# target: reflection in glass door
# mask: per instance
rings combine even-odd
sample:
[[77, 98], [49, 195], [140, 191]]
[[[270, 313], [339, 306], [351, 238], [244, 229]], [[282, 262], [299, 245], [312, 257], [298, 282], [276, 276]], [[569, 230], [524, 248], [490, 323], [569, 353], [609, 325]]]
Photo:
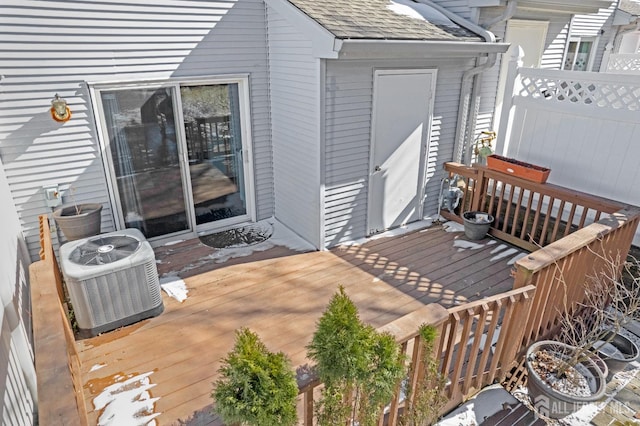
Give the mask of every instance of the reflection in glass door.
[[183, 188], [183, 181], [180, 166], [174, 114], [174, 93], [171, 87], [118, 90], [106, 90], [101, 92], [101, 97], [110, 152], [119, 198], [121, 211], [126, 227], [134, 227], [140, 229], [147, 238], [173, 233], [190, 229]]
[[238, 83], [226, 84], [181, 86], [180, 91], [185, 135], [196, 224], [200, 225], [246, 215], [247, 209], [242, 150], [242, 139], [241, 134]]

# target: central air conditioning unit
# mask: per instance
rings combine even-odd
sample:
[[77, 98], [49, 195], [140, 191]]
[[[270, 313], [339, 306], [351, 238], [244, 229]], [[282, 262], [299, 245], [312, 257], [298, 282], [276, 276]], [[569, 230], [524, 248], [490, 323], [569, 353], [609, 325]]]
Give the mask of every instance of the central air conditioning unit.
[[126, 229], [124, 230], [100, 235], [66, 243], [60, 247], [61, 266], [81, 337], [89, 337], [127, 325], [131, 324], [143, 319], [158, 315], [164, 310], [153, 248], [138, 229]]

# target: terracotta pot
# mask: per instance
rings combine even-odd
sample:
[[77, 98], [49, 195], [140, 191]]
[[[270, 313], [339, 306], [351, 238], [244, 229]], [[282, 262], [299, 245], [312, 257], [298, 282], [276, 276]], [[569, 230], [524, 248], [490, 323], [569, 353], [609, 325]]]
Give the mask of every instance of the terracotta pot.
[[539, 183], [545, 183], [549, 175], [551, 170], [547, 168], [524, 162], [494, 154], [487, 157], [487, 168], [509, 174], [523, 179]]

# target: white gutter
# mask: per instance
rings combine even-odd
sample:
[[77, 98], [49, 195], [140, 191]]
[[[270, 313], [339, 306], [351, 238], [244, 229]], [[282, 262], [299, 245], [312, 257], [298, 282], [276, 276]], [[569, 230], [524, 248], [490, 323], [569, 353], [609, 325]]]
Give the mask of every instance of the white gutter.
[[510, 19], [515, 14], [518, 5], [517, 0], [509, 0], [506, 7], [502, 14], [487, 22], [483, 24], [483, 28], [489, 29], [495, 25], [506, 20]]
[[[481, 64], [473, 68], [468, 70], [463, 73], [454, 146], [454, 156], [453, 161], [462, 162], [466, 143], [467, 147], [466, 151], [470, 150], [473, 136], [473, 130], [477, 117], [477, 109], [470, 107], [472, 99], [477, 99], [478, 77], [484, 71], [494, 66], [497, 60], [497, 53], [491, 52], [486, 54], [486, 60]], [[429, 0], [414, 0], [434, 8], [446, 16], [455, 23], [479, 35], [484, 38], [486, 43], [496, 43], [495, 35], [486, 29], [451, 12], [434, 3]], [[504, 14], [499, 18], [503, 19]]]
[[[460, 99], [454, 149], [454, 161], [462, 163], [470, 163], [471, 159], [471, 149], [474, 137], [474, 131], [477, 121], [479, 98], [478, 100], [479, 85], [478, 80], [481, 73], [494, 66], [497, 60], [497, 54], [489, 54], [485, 62], [465, 72], [463, 76]], [[506, 8], [502, 14], [488, 22], [479, 29], [483, 30], [477, 33], [484, 36], [487, 42], [495, 42], [495, 36], [488, 29], [500, 22], [510, 19], [515, 13], [517, 9], [517, 0], [510, 0]], [[473, 100], [473, 108], [470, 106]]]

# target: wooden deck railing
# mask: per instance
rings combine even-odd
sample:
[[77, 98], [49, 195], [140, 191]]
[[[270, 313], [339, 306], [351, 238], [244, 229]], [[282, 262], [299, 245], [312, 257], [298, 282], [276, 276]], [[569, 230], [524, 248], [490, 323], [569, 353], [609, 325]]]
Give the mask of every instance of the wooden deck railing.
[[589, 276], [593, 276], [604, 267], [605, 259], [626, 258], [640, 219], [640, 208], [630, 207], [612, 214], [611, 217], [603, 219], [575, 232], [571, 236], [555, 242], [515, 262], [515, 277], [514, 288], [531, 285], [536, 286], [536, 295], [533, 303], [532, 314], [525, 327], [522, 345], [525, 349], [531, 342], [548, 337], [555, 333], [561, 312], [575, 312], [576, 305], [584, 301], [584, 285]]
[[[548, 336], [556, 331], [559, 313], [581, 301], [585, 279], [599, 264], [597, 253], [626, 256], [640, 219], [640, 208], [624, 207], [617, 203], [553, 186], [534, 184], [483, 168], [446, 164], [450, 173], [458, 173], [469, 185], [463, 200], [463, 210], [488, 210], [503, 218], [491, 232], [523, 247], [538, 248], [526, 235], [535, 235], [538, 243], [552, 243], [515, 262], [514, 289], [502, 294], [448, 309], [436, 304], [428, 305], [379, 329], [393, 334], [413, 366], [410, 387], [421, 370], [419, 326], [423, 324], [435, 325], [440, 332], [435, 354], [440, 362], [440, 372], [449, 379], [445, 390], [448, 401], [442, 412], [448, 411], [486, 385], [509, 378], [510, 383], [522, 383], [522, 353], [531, 342]], [[41, 260], [30, 266], [33, 306], [33, 316], [40, 417], [41, 425], [50, 420], [62, 424], [87, 425], [80, 373], [80, 363], [65, 311], [61, 277], [51, 244], [48, 220], [44, 215], [41, 219]], [[322, 383], [310, 377], [299, 389], [303, 405], [303, 425], [312, 426], [314, 418], [314, 397]], [[380, 424], [396, 425], [403, 405], [399, 388]]]
[[81, 366], [75, 343], [74, 336], [67, 318], [67, 311], [64, 305], [64, 295], [62, 279], [51, 241], [48, 217], [43, 215], [40, 219], [40, 237], [41, 243], [40, 260], [31, 264], [29, 268], [32, 304], [32, 316], [37, 384], [39, 424], [87, 425], [88, 421], [82, 387]]
[[490, 231], [493, 236], [529, 251], [534, 251], [538, 248], [558, 240], [598, 220], [605, 214], [611, 214], [624, 208], [625, 204], [550, 184], [541, 184], [521, 179], [505, 173], [488, 169], [486, 166], [475, 164], [471, 167], [456, 163], [445, 163], [445, 169], [451, 177], [458, 174], [464, 182], [463, 197], [456, 215], [445, 210], [441, 211], [442, 217], [462, 223], [462, 213], [469, 210], [489, 212], [495, 219]]
[[[398, 319], [378, 329], [379, 331], [388, 332], [395, 336], [403, 354], [409, 359], [411, 367], [406, 387], [411, 389], [423, 370], [419, 329], [422, 324], [432, 325], [439, 330], [435, 356], [439, 361], [439, 372], [447, 378], [448, 383], [445, 389], [447, 402], [441, 411], [441, 415], [450, 410], [485, 386], [503, 378], [508, 371], [516, 365], [515, 355], [519, 350], [523, 332], [522, 323], [528, 316], [535, 287], [527, 286], [500, 295], [448, 309], [436, 304], [431, 304]], [[315, 390], [322, 385], [318, 380], [311, 379], [299, 387], [304, 409], [303, 424], [309, 426], [313, 425]], [[389, 410], [379, 423], [391, 426], [397, 426], [401, 410], [408, 401], [401, 400], [401, 391], [399, 388], [389, 406]]]

